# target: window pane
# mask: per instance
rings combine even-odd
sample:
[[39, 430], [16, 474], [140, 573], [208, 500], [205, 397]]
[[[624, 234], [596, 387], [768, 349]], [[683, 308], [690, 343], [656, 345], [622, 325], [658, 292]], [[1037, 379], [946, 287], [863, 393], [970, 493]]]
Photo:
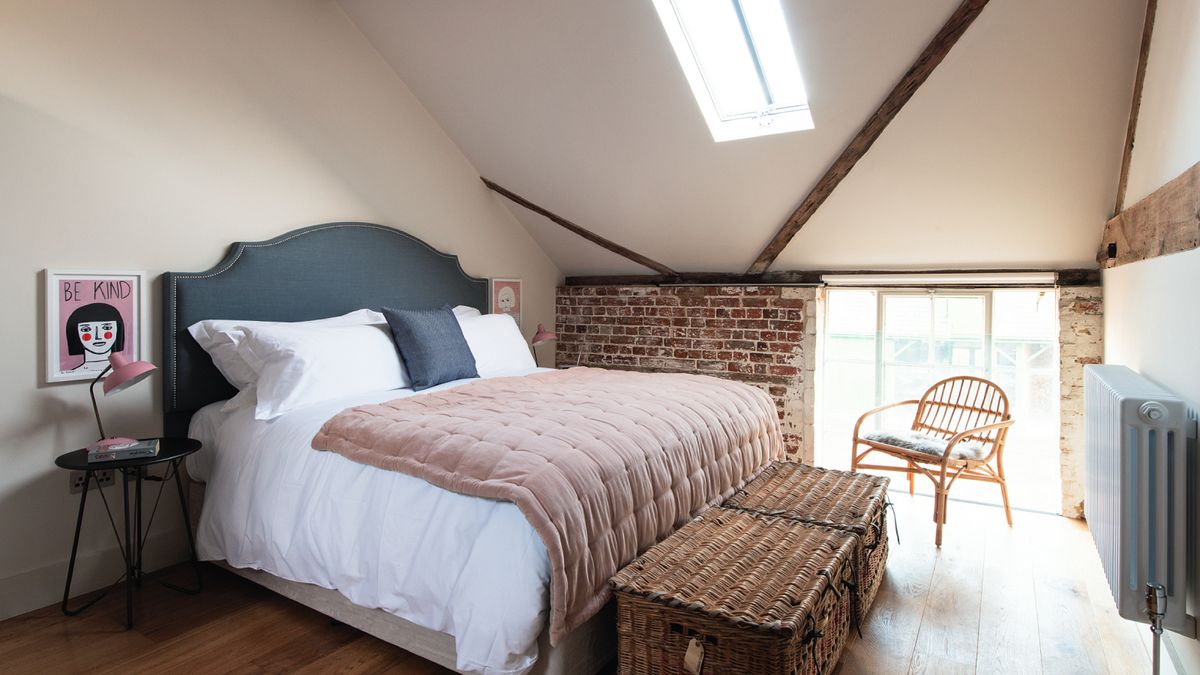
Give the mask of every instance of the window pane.
[[928, 363], [930, 352], [931, 303], [928, 296], [884, 296], [884, 340], [884, 361], [908, 364]]
[[939, 337], [959, 338], [963, 337], [982, 338], [985, 330], [985, 300], [983, 296], [934, 296], [934, 329]]
[[863, 412], [874, 407], [875, 395], [875, 369], [873, 363], [830, 363], [836, 370], [836, 377], [827, 378], [824, 402], [836, 418], [841, 418], [853, 422]]
[[986, 301], [984, 296], [934, 296], [934, 329], [936, 338], [934, 356], [935, 364], [950, 367], [942, 370], [948, 377], [956, 372], [974, 374], [982, 371], [986, 363], [984, 351], [985, 343], [985, 315]]
[[826, 328], [830, 335], [874, 335], [876, 328], [876, 295], [874, 291], [851, 290], [830, 290], [827, 294], [827, 313]]
[[755, 113], [766, 107], [766, 99], [733, 3], [728, 0], [675, 0], [674, 5], [714, 103], [723, 118]]
[[984, 343], [982, 339], [977, 340], [961, 339], [959, 340], [938, 340], [935, 344], [934, 360], [937, 365], [948, 367], [952, 372], [956, 369], [960, 372], [967, 370], [978, 370], [984, 367]]
[[1054, 342], [1049, 340], [1025, 340], [994, 338], [995, 359], [994, 368], [1011, 368], [1044, 369], [1053, 368], [1057, 365], [1055, 355]]
[[807, 97], [794, 48], [790, 39], [785, 18], [779, 0], [741, 0], [742, 9], [773, 99], [773, 107], [807, 105]]
[[826, 376], [823, 385], [821, 432], [821, 445], [818, 449], [825, 465], [834, 468], [849, 468], [850, 441], [854, 425], [859, 415], [875, 406], [875, 366], [873, 361], [865, 363], [849, 363], [825, 361]]
[[[885, 368], [883, 382], [883, 401], [888, 402], [895, 402], [903, 400], [919, 398], [934, 382], [941, 378], [929, 368], [925, 366], [912, 366], [890, 365]], [[910, 409], [905, 412], [910, 423], [912, 419], [913, 411]]]
[[865, 362], [873, 365], [875, 358], [875, 335], [865, 336], [828, 336], [826, 340], [826, 360]]
[[865, 361], [873, 364], [875, 359], [876, 305], [875, 293], [871, 291], [845, 290], [830, 290], [826, 296], [825, 355], [826, 360], [842, 360]]
[[914, 337], [926, 337], [930, 329], [930, 300], [928, 296], [885, 296], [884, 321], [885, 331], [890, 335], [894, 335]]
[[1057, 312], [1055, 295], [1052, 291], [1034, 290], [996, 290], [993, 296], [993, 335], [1000, 338], [1039, 339], [1053, 342], [1057, 336]]

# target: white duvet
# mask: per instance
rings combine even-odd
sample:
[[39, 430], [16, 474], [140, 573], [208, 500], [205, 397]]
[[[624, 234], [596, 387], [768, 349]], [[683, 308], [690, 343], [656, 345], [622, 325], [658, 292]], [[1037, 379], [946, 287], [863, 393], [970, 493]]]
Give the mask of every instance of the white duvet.
[[[357, 605], [384, 610], [425, 627], [455, 636], [459, 671], [487, 673], [524, 673], [537, 661], [537, 639], [546, 619], [550, 566], [543, 543], [514, 504], [452, 493], [407, 475], [355, 463], [338, 454], [311, 450], [310, 440], [326, 420], [347, 407], [419, 394], [409, 389], [355, 395], [293, 411], [270, 421], [254, 421], [252, 405], [221, 414], [220, 403], [208, 406], [194, 415], [190, 432], [206, 446], [187, 461], [190, 475], [208, 484], [196, 539], [199, 557], [262, 570], [283, 578], [336, 589]], [[470, 380], [444, 384], [429, 391], [460, 385]]]

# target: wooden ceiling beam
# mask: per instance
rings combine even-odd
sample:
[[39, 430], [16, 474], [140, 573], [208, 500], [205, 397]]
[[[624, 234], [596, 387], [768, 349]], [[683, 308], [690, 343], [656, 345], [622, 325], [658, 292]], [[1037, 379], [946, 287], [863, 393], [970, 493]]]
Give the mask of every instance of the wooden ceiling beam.
[[1143, 199], [1127, 208], [1107, 222], [1098, 259], [1102, 266], [1109, 268], [1164, 255], [1200, 248], [1200, 163], [1197, 163], [1177, 177]]
[[767, 270], [797, 233], [808, 221], [855, 165], [865, 154], [892, 120], [926, 80], [987, 4], [989, 0], [964, 0], [958, 7], [879, 106], [810, 191], [747, 270], [746, 274], [762, 274]]
[[634, 251], [590, 231], [583, 227], [544, 208], [482, 176], [481, 181], [490, 189], [513, 202], [543, 216], [566, 229], [610, 251], [651, 269], [663, 275], [673, 275], [677, 272], [666, 265]]
[[1124, 209], [1130, 165], [1139, 113], [1157, 6], [1157, 0], [1147, 0], [1146, 13], [1143, 26], [1140, 49], [1128, 122], [1116, 196], [1113, 212], [1114, 216], [1120, 215]]
[[1100, 286], [1100, 270], [1093, 268], [1055, 270], [1037, 269], [935, 270], [836, 270], [774, 271], [758, 274], [723, 273], [719, 272], [681, 273], [670, 275], [612, 275], [568, 276], [565, 282], [566, 286], [651, 286], [674, 285], [761, 285], [765, 286], [780, 285], [813, 286], [823, 284], [822, 278], [826, 275], [885, 275], [892, 276], [944, 274], [958, 275], [976, 273], [994, 274], [1013, 273], [1040, 273], [1053, 272], [1055, 276], [1055, 286]]

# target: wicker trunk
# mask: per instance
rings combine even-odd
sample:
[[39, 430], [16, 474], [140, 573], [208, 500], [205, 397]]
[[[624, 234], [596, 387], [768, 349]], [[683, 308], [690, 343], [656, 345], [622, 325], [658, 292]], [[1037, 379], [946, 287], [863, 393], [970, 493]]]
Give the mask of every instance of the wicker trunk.
[[[701, 515], [620, 571], [612, 580], [617, 600], [618, 665], [622, 674], [749, 673], [804, 675], [832, 673], [846, 643], [851, 623], [856, 538], [844, 531], [731, 509], [714, 508]], [[689, 651], [703, 655], [699, 670], [694, 658], [684, 663]]]
[[859, 620], [863, 618], [873, 602], [882, 580], [889, 549], [886, 515], [888, 478], [870, 475], [818, 468], [791, 462], [775, 462], [728, 500], [722, 506], [766, 515], [787, 517], [806, 523], [830, 527], [854, 533], [858, 541], [856, 550], [859, 597]]

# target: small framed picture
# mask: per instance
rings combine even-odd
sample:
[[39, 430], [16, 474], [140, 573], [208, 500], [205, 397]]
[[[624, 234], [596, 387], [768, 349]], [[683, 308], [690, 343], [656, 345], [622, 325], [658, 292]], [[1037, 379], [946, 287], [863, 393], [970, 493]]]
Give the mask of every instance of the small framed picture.
[[114, 353], [122, 353], [131, 360], [142, 360], [143, 324], [143, 272], [98, 272], [49, 270], [45, 271], [46, 289], [46, 381], [50, 383], [95, 379], [108, 365], [108, 357]]
[[507, 314], [513, 317], [519, 328], [522, 324], [522, 283], [521, 279], [492, 278], [490, 281], [491, 285], [491, 312]]

